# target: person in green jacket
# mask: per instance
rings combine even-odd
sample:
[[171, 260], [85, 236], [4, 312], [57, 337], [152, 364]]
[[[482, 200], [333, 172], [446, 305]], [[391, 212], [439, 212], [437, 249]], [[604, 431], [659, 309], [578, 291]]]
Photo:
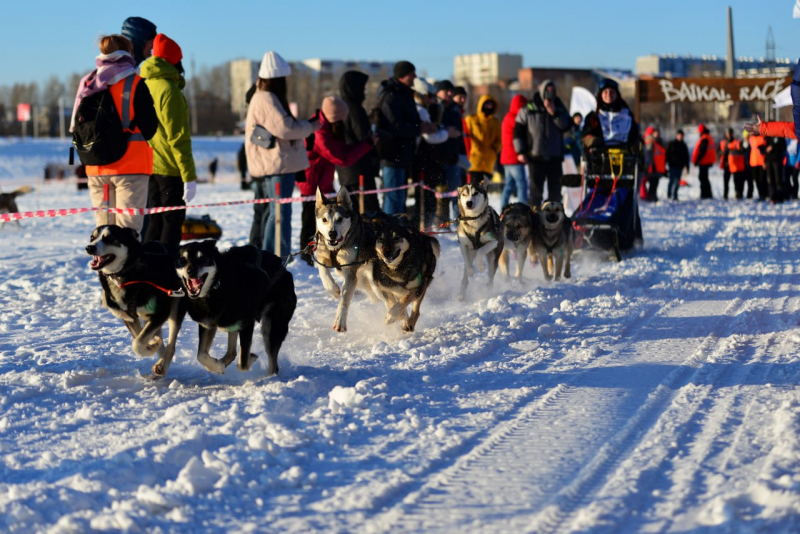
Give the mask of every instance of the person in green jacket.
[[[148, 207], [184, 206], [194, 198], [196, 190], [196, 174], [191, 144], [188, 106], [182, 91], [184, 84], [181, 48], [164, 34], [157, 34], [153, 44], [153, 55], [141, 63], [140, 72], [152, 96], [157, 116], [160, 124], [156, 133], [149, 143], [153, 149], [153, 175], [149, 178], [148, 197]], [[143, 242], [161, 241], [172, 255], [176, 257], [181, 238], [181, 229], [185, 216], [185, 210], [173, 210], [151, 215]]]

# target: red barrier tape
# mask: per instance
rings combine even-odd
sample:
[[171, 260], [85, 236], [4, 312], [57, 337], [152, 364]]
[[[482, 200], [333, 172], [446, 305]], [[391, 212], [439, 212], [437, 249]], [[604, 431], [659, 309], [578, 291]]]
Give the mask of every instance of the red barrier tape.
[[[203, 209], [224, 206], [234, 206], [250, 204], [258, 204], [275, 202], [282, 204], [311, 201], [315, 200], [317, 196], [305, 196], [276, 199], [270, 198], [191, 205], [147, 208], [114, 208], [92, 207], [45, 210], [0, 214], [0, 222], [8, 222], [31, 218], [41, 218], [65, 216], [97, 211], [106, 211], [117, 214], [142, 215], [194, 208]], [[367, 191], [363, 194], [376, 194], [412, 188], [422, 184], [413, 183], [401, 186]], [[336, 195], [327, 195], [331, 197]]]

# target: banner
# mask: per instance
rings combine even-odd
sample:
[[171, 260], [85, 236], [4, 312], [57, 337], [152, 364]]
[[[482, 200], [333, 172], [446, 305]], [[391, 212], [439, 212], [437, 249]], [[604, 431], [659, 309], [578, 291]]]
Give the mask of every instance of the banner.
[[719, 102], [734, 101], [738, 102], [769, 101], [773, 100], [786, 88], [791, 85], [791, 77], [766, 77], [764, 78], [682, 78], [641, 80], [637, 81], [638, 94], [640, 103], [654, 102], [659, 103], [670, 103], [675, 102], [684, 103]]

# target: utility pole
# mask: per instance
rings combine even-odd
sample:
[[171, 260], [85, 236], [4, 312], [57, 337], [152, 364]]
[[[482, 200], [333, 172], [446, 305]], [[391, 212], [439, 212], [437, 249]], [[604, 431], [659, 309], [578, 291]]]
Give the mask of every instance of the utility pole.
[[734, 78], [736, 74], [735, 66], [734, 43], [732, 17], [732, 9], [729, 5], [727, 8], [727, 51], [725, 69], [725, 76], [729, 78]]
[[63, 95], [58, 98], [59, 110], [59, 137], [64, 140], [65, 137], [65, 116], [64, 114], [65, 98]]

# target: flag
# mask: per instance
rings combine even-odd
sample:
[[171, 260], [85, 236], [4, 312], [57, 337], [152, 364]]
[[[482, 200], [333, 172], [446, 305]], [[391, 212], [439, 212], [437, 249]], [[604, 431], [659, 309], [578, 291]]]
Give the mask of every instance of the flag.
[[800, 0], [796, 0], [793, 10], [793, 18], [800, 18]]

